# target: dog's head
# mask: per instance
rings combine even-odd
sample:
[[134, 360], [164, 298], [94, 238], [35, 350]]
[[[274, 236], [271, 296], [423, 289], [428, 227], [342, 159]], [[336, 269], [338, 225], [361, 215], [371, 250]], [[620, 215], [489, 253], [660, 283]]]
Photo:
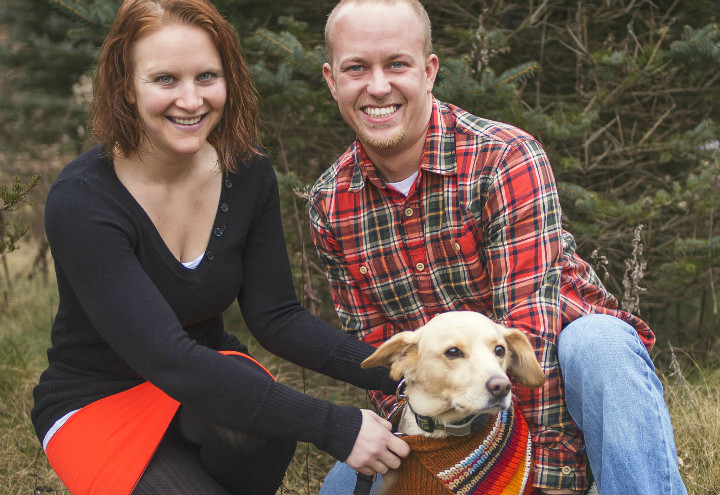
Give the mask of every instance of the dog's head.
[[476, 312], [459, 311], [439, 314], [418, 330], [398, 333], [382, 345], [362, 363], [362, 367], [387, 366], [393, 379], [405, 378], [407, 395], [415, 412], [448, 422], [452, 422], [474, 414], [496, 412], [510, 407], [511, 399], [509, 375], [525, 387], [536, 388], [543, 385], [545, 377], [527, 337], [519, 330], [504, 327]]

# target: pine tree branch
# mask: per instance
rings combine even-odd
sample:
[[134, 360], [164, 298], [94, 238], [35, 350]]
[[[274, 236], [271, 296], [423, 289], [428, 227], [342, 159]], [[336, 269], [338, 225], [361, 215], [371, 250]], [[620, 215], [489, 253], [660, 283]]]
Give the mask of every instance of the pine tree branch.
[[89, 17], [82, 13], [80, 11], [61, 0], [51, 0], [55, 3], [66, 9], [84, 20], [89, 23], [92, 23], [92, 21]]

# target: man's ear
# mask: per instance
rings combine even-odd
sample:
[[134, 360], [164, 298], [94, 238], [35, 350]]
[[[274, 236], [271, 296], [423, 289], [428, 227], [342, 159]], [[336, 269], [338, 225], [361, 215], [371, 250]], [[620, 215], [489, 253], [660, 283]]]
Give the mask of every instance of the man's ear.
[[361, 363], [361, 367], [366, 369], [378, 366], [390, 367], [390, 377], [395, 380], [402, 378], [408, 368], [417, 360], [418, 350], [416, 335], [411, 331], [405, 331], [397, 334], [384, 343], [370, 356]]
[[436, 54], [430, 54], [427, 59], [425, 67], [426, 75], [426, 83], [428, 92], [432, 92], [439, 68], [439, 60]]
[[323, 65], [323, 75], [329, 88], [334, 99], [337, 100], [336, 89], [336, 83], [332, 67], [328, 62]]

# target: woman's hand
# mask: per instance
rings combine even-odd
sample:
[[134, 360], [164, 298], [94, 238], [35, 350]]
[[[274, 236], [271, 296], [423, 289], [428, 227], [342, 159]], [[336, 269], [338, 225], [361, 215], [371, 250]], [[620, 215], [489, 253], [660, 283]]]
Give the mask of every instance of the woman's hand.
[[360, 431], [352, 450], [345, 462], [352, 468], [364, 474], [371, 475], [378, 473], [384, 474], [390, 469], [396, 469], [400, 466], [401, 458], [405, 458], [410, 452], [410, 448], [407, 443], [394, 435], [391, 431], [391, 424], [370, 410], [361, 409], [363, 419]]

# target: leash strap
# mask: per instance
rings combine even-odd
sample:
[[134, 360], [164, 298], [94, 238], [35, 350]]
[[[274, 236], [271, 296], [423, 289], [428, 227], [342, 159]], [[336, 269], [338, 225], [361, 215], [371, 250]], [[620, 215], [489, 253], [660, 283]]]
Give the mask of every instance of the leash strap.
[[364, 474], [358, 471], [357, 473], [357, 479], [353, 495], [370, 495], [371, 487], [376, 478], [376, 475], [372, 475], [372, 476]]

